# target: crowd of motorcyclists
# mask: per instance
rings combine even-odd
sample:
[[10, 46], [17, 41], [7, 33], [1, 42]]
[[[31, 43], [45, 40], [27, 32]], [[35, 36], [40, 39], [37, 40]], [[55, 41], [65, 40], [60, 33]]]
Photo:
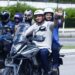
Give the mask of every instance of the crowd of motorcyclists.
[[31, 43], [32, 41], [39, 47], [40, 51], [38, 53], [39, 56], [38, 56], [41, 62], [41, 68], [42, 66], [45, 71], [45, 75], [49, 75], [48, 72], [49, 72], [49, 68], [48, 57], [50, 50], [52, 51], [53, 61], [53, 70], [55, 71], [56, 69], [59, 65], [59, 56], [60, 56], [59, 52], [62, 46], [59, 42], [59, 31], [58, 31], [61, 26], [62, 28], [63, 20], [64, 20], [63, 17], [63, 10], [60, 8], [55, 11], [51, 8], [46, 8], [43, 10], [35, 10], [34, 14], [32, 11], [33, 10], [25, 10], [25, 12], [24, 13], [20, 13], [20, 12], [14, 14], [14, 19], [13, 23], [10, 19], [10, 15], [11, 15], [9, 11], [2, 11], [0, 14], [0, 51], [1, 49], [0, 54], [0, 58], [1, 58], [5, 59], [8, 53], [9, 55], [11, 48], [11, 47], [13, 43], [13, 39], [20, 23], [22, 23], [29, 26], [29, 27], [26, 32], [23, 33], [25, 37], [31, 37], [35, 38], [32, 40], [31, 38], [30, 41]]

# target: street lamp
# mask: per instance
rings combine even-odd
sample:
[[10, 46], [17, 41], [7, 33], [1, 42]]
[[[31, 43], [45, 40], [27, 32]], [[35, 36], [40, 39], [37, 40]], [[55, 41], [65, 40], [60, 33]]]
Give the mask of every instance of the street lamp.
[[19, 0], [17, 0], [17, 9], [18, 7]]
[[9, 1], [11, 0], [8, 0], [8, 7], [9, 5]]
[[56, 0], [57, 6], [57, 10], [58, 8], [58, 2], [60, 1]]
[[17, 3], [19, 3], [19, 0], [17, 0]]

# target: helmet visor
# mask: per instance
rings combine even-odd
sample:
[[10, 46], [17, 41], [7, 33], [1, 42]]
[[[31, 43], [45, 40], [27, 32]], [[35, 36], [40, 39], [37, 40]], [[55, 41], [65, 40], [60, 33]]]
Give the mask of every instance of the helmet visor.
[[5, 20], [9, 19], [9, 14], [4, 14], [6, 15], [1, 15], [1, 20]]

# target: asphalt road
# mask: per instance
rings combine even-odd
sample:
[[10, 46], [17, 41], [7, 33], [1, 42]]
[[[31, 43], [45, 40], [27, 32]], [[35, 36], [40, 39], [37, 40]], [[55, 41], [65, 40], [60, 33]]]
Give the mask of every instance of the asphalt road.
[[75, 38], [60, 38], [59, 41], [62, 45], [69, 46], [75, 46]]
[[63, 59], [63, 65], [60, 66], [60, 75], [75, 75], [75, 55], [67, 55], [69, 56], [65, 56]]

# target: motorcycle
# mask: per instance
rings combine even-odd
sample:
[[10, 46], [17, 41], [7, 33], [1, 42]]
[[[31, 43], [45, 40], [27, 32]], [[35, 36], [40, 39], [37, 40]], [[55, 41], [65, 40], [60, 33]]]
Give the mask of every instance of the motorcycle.
[[[33, 42], [29, 42], [29, 41], [30, 40], [26, 39], [25, 38], [22, 34], [24, 31], [25, 33], [25, 29], [26, 31], [28, 27], [26, 28], [26, 25], [22, 24], [21, 24], [18, 29], [16, 33], [14, 38], [12, 47], [10, 53], [7, 57], [5, 61], [5, 66], [6, 66], [4, 70], [2, 75], [44, 75], [44, 71], [41, 67], [40, 69], [40, 62], [38, 58], [37, 57], [38, 55], [37, 54], [39, 50], [39, 49]], [[59, 75], [59, 69], [58, 67], [56, 73], [55, 74], [52, 70], [52, 61], [53, 63], [51, 52], [49, 55], [49, 61], [50, 71], [50, 75]]]
[[13, 37], [12, 36], [10, 32], [10, 28], [6, 25], [2, 27], [0, 27], [0, 69], [4, 67], [4, 61], [6, 57], [6, 56], [9, 52], [8, 47], [11, 46]]
[[33, 60], [35, 59], [35, 56], [39, 50], [39, 49], [35, 44], [28, 42], [30, 41], [24, 42], [26, 41], [23, 36], [22, 33], [26, 31], [25, 30], [29, 27], [25, 27], [27, 26], [23, 24], [20, 24], [15, 34], [15, 36], [13, 40], [13, 45], [12, 45], [10, 53], [5, 60], [5, 68], [2, 75], [32, 75], [33, 69], [32, 70], [33, 65], [33, 61], [35, 65], [36, 64]]

